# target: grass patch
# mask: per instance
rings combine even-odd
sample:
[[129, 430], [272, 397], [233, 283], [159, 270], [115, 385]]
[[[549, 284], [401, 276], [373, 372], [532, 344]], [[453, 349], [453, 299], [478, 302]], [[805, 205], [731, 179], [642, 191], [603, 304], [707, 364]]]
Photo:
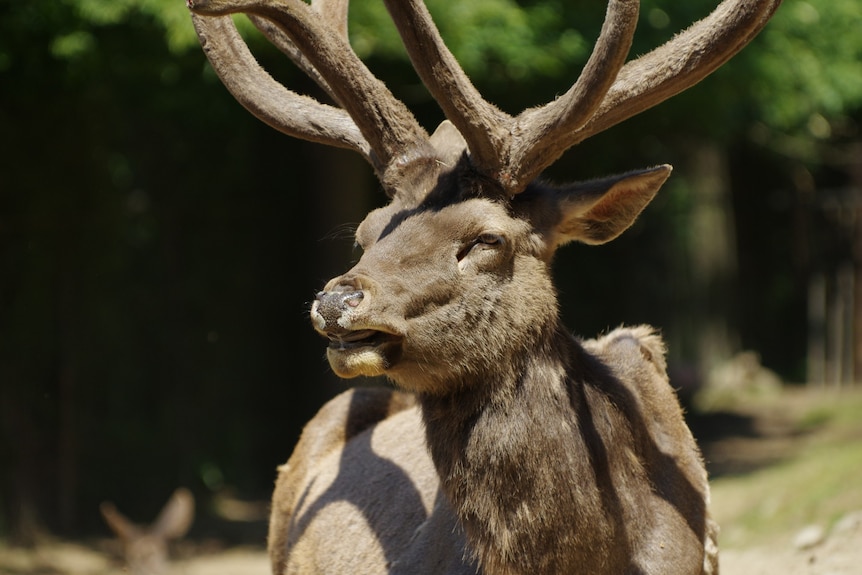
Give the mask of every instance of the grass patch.
[[721, 547], [738, 548], [791, 538], [802, 527], [815, 523], [827, 528], [848, 512], [862, 510], [862, 392], [853, 392], [839, 395], [812, 395], [807, 401], [793, 398], [795, 428], [807, 432], [795, 441], [793, 449], [778, 463], [743, 475], [719, 477], [712, 482], [713, 513], [722, 527]]

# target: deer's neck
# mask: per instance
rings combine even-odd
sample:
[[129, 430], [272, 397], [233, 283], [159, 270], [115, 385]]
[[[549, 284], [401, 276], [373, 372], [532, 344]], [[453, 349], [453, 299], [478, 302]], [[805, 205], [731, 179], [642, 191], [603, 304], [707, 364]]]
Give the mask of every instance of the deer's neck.
[[462, 391], [445, 397], [421, 397], [429, 447], [443, 487], [486, 574], [604, 572], [606, 564], [591, 570], [584, 557], [602, 561], [611, 555], [605, 547], [615, 538], [617, 512], [599, 487], [604, 471], [595, 469], [593, 418], [581, 377], [589, 377], [592, 360], [574, 339], [559, 328], [540, 349], [526, 350], [514, 370], [487, 375], [486, 381], [461, 387]]

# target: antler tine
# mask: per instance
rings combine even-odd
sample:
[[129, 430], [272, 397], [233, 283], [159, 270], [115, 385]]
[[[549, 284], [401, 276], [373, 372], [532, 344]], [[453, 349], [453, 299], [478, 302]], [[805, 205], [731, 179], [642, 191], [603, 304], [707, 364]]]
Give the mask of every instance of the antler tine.
[[321, 15], [328, 22], [331, 29], [337, 32], [339, 36], [346, 40], [348, 39], [348, 14], [349, 0], [311, 0], [311, 4]]
[[[265, 18], [249, 13], [248, 18], [264, 35], [275, 46], [286, 55], [337, 103], [343, 107], [335, 93], [323, 77], [287, 35], [283, 31], [270, 21]], [[312, 0], [312, 7], [318, 11], [329, 27], [346, 40], [348, 38], [347, 33], [348, 0]]]
[[653, 51], [626, 64], [618, 72], [614, 69], [615, 79], [592, 116], [580, 127], [574, 122], [561, 122], [547, 128], [547, 120], [540, 115], [558, 105], [555, 101], [536, 112], [528, 111], [518, 117], [519, 127], [531, 136], [519, 141], [521, 145], [512, 155], [518, 170], [518, 181], [526, 183], [539, 175], [542, 170], [553, 163], [568, 148], [691, 87], [717, 69], [745, 46], [761, 31], [780, 4], [782, 0], [724, 0], [713, 12]]
[[605, 21], [592, 53], [575, 84], [561, 97], [541, 107], [526, 110], [517, 117], [517, 130], [521, 137], [514, 143], [517, 147], [512, 150], [512, 165], [517, 172], [512, 174], [512, 194], [520, 191], [563, 152], [563, 148], [555, 155], [555, 150], [568, 134], [580, 128], [588, 122], [613, 84], [629, 53], [636, 28], [639, 12], [639, 0], [611, 0], [608, 4]]
[[471, 82], [443, 41], [439, 32], [422, 0], [383, 0], [398, 30], [415, 70], [442, 109], [445, 115], [457, 128], [467, 142], [474, 167], [487, 174], [498, 177], [505, 164], [504, 155], [511, 137], [510, 130], [513, 118], [485, 100]]
[[537, 147], [549, 131], [565, 133], [581, 127], [598, 106], [625, 61], [633, 36], [638, 14], [638, 0], [611, 0], [605, 25], [590, 60], [578, 81], [565, 96], [537, 110], [531, 110], [515, 119], [486, 101], [472, 84], [442, 40], [422, 0], [384, 0], [399, 31], [416, 70], [448, 118], [461, 132], [468, 144], [474, 167], [497, 180], [510, 195], [523, 189], [530, 180], [520, 176], [524, 168], [518, 165], [524, 153], [518, 150]]
[[573, 145], [626, 119], [656, 105], [696, 84], [721, 66], [748, 44], [766, 25], [783, 0], [724, 0], [713, 12], [653, 51], [625, 65], [598, 110], [586, 125], [571, 138]]
[[277, 82], [258, 64], [239, 34], [230, 16], [216, 17], [202, 17], [192, 13], [193, 23], [204, 51], [219, 77], [234, 97], [255, 116], [272, 127], [290, 136], [357, 151], [370, 160], [371, 152], [369, 145], [353, 121], [345, 111], [292, 92]]
[[326, 81], [313, 65], [308, 60], [286, 34], [273, 23], [265, 18], [249, 13], [248, 18], [261, 33], [275, 46], [283, 53], [289, 57], [291, 61], [317, 84], [334, 101], [340, 105], [332, 89]]
[[[201, 16], [221, 16], [241, 12], [261, 16], [275, 23], [304, 55], [330, 87], [336, 100], [342, 104], [367, 143], [367, 151], [360, 149], [372, 165], [386, 188], [390, 179], [390, 170], [409, 162], [416, 155], [425, 155], [430, 148], [427, 134], [410, 112], [367, 68], [355, 54], [346, 39], [338, 31], [327, 26], [327, 20], [315, 9], [301, 0], [187, 0], [190, 9]], [[234, 84], [238, 90], [243, 91], [242, 80], [262, 83], [261, 75], [275, 83], [254, 61], [241, 39], [225, 38], [223, 31], [219, 30], [219, 37], [232, 47], [220, 47], [231, 56], [239, 50], [248, 54], [257, 72], [250, 79], [248, 73], [231, 66], [220, 76], [224, 82]], [[305, 129], [292, 134], [307, 139], [322, 141], [316, 132], [318, 121], [313, 116], [307, 115]], [[258, 101], [260, 97], [267, 98], [268, 94], [260, 92], [244, 99], [255, 108], [272, 106], [270, 101]], [[316, 105], [316, 110], [327, 110], [326, 106], [306, 97]], [[296, 98], [303, 98], [275, 84]], [[244, 45], [240, 48], [234, 44], [238, 41]], [[327, 122], [326, 127], [332, 127], [332, 122]]]

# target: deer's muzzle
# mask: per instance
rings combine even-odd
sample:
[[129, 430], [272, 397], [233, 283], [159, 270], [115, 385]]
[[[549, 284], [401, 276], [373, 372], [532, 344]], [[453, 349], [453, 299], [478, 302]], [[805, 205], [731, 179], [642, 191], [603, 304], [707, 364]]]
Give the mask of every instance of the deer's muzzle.
[[315, 301], [312, 305], [311, 316], [316, 329], [331, 336], [335, 336], [352, 331], [350, 327], [349, 319], [345, 317], [346, 313], [356, 308], [363, 300], [364, 294], [360, 289], [350, 291], [319, 291]]
[[360, 375], [371, 376], [382, 375], [400, 356], [401, 342], [402, 338], [391, 330], [370, 321], [365, 315], [367, 306], [360, 306], [366, 299], [367, 295], [364, 291], [344, 288], [319, 292], [311, 307], [311, 318], [315, 328], [320, 334], [328, 338], [327, 357], [334, 372], [341, 377], [348, 378]]

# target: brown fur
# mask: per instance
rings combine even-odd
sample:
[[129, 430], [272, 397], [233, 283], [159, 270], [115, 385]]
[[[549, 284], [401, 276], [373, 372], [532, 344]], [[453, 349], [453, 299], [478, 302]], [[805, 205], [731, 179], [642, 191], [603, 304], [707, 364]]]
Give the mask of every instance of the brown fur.
[[[311, 310], [316, 329], [332, 340], [328, 353], [334, 369], [342, 376], [385, 374], [398, 386], [416, 393], [416, 406], [390, 390], [356, 390], [335, 398], [310, 422], [288, 464], [281, 468], [274, 498], [269, 542], [275, 573], [347, 572], [356, 573], [415, 572], [514, 574], [589, 573], [698, 574], [717, 560], [708, 512], [708, 483], [700, 455], [667, 379], [662, 340], [648, 327], [622, 328], [594, 341], [578, 342], [560, 324], [549, 268], [556, 247], [571, 240], [608, 241], [628, 227], [670, 172], [665, 166], [577, 186], [530, 188], [510, 204], [483, 197], [482, 182], [475, 183], [467, 171], [424, 173], [414, 187], [429, 179], [436, 184], [424, 198], [399, 200], [369, 215], [356, 232], [365, 253], [353, 269], [328, 283]], [[385, 333], [381, 341], [364, 338]]]

